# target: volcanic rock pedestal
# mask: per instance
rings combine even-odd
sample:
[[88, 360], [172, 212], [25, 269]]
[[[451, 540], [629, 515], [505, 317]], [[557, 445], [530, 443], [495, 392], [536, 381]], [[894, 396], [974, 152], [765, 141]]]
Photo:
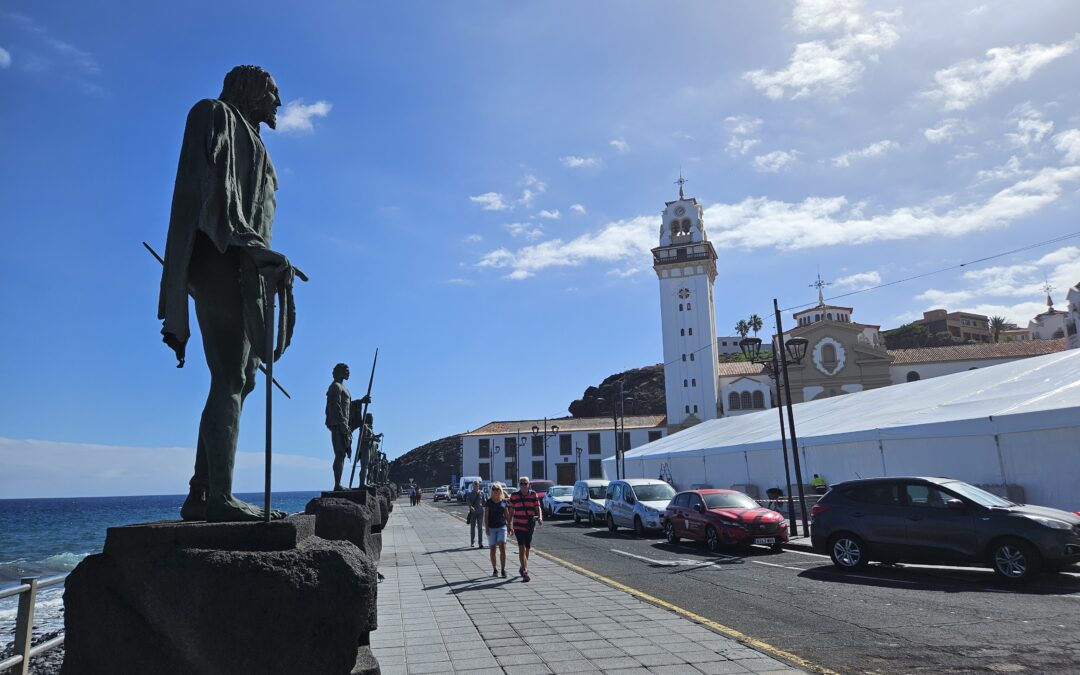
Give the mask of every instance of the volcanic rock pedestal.
[[109, 529], [103, 553], [86, 557], [67, 578], [65, 596], [66, 651], [63, 674], [97, 673], [213, 674], [256, 673], [379, 673], [379, 668], [368, 646], [368, 633], [377, 628], [376, 567], [368, 555], [351, 544], [316, 537], [316, 517], [300, 515], [268, 523], [204, 523], [160, 522]]

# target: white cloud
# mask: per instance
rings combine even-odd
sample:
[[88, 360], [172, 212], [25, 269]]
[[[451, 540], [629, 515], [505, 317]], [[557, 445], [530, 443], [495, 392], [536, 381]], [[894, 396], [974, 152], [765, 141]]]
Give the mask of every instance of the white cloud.
[[794, 99], [817, 95], [841, 96], [853, 90], [865, 69], [865, 63], [875, 61], [881, 52], [891, 49], [899, 40], [898, 23], [899, 11], [891, 13], [877, 12], [868, 17], [860, 13], [861, 2], [854, 0], [802, 0], [796, 4], [793, 13], [793, 26], [801, 33], [816, 33], [840, 31], [841, 35], [833, 39], [822, 39], [796, 44], [786, 68], [771, 72], [761, 69], [745, 72], [743, 78], [771, 99], [789, 98]]
[[533, 225], [526, 223], [515, 222], [504, 225], [504, 228], [514, 237], [522, 237], [530, 241], [540, 238], [543, 234], [543, 228], [539, 225]]
[[558, 209], [550, 210], [545, 209], [540, 211], [537, 215], [541, 218], [548, 219], [558, 219], [562, 216]]
[[570, 211], [580, 215], [583, 215], [587, 213], [586, 207], [579, 203], [575, 203], [570, 206]]
[[474, 280], [463, 278], [453, 278], [447, 279], [445, 283], [452, 285], [460, 285], [464, 286], [473, 285], [476, 283]]
[[967, 291], [946, 291], [935, 289], [929, 289], [915, 296], [915, 299], [921, 301], [928, 303], [925, 309], [931, 309], [941, 307], [947, 308], [969, 300], [973, 295]]
[[1069, 163], [1075, 163], [1080, 162], [1080, 129], [1071, 129], [1055, 135], [1054, 140], [1056, 149], [1064, 154], [1064, 160]]
[[744, 156], [755, 146], [761, 143], [761, 139], [750, 137], [761, 129], [763, 123], [762, 119], [745, 116], [733, 116], [725, 118], [725, 125], [732, 135], [727, 146], [727, 152], [732, 156]]
[[776, 173], [789, 168], [793, 163], [797, 161], [798, 152], [793, 150], [791, 151], [776, 151], [754, 157], [752, 164], [756, 171], [763, 172]]
[[504, 200], [500, 193], [492, 192], [488, 192], [483, 194], [469, 197], [470, 201], [481, 205], [482, 210], [501, 211], [511, 208]]
[[[0, 494], [7, 498], [109, 496], [136, 494], [180, 494], [185, 492], [195, 454], [194, 448], [149, 448], [5, 438], [0, 438]], [[273, 488], [278, 491], [310, 490], [325, 484], [326, 462], [321, 458], [275, 452], [273, 456], [274, 476]], [[237, 452], [233, 486], [237, 492], [262, 491], [264, 476], [264, 452]]]
[[479, 234], [473, 233], [465, 237], [464, 241], [468, 243], [478, 243], [483, 241], [483, 237]]
[[845, 168], [849, 167], [853, 159], [861, 159], [881, 156], [900, 147], [898, 143], [891, 140], [883, 140], [871, 144], [862, 149], [849, 151], [834, 158], [832, 161], [835, 167]]
[[925, 93], [940, 103], [945, 110], [962, 110], [1015, 82], [1027, 80], [1038, 70], [1054, 61], [1070, 54], [1080, 46], [1080, 33], [1071, 40], [1049, 45], [1037, 43], [1008, 47], [998, 47], [987, 50], [985, 60], [969, 59], [937, 71], [933, 77], [937, 86]]
[[599, 159], [594, 157], [586, 157], [569, 155], [561, 157], [560, 161], [565, 167], [572, 168], [594, 168], [599, 167], [601, 163]]
[[1042, 113], [1036, 109], [1029, 103], [1025, 103], [1014, 110], [1017, 132], [1005, 134], [1009, 144], [1015, 147], [1028, 147], [1043, 140], [1052, 131], [1055, 124], [1051, 121], [1043, 119]]
[[628, 143], [622, 137], [610, 140], [609, 145], [611, 146], [621, 153], [625, 153], [629, 151], [630, 147]]
[[988, 9], [987, 5], [983, 4], [974, 8], [967, 13], [970, 16], [975, 16], [979, 15], [983, 13]]
[[950, 118], [939, 121], [936, 127], [928, 128], [924, 130], [924, 135], [928, 141], [935, 144], [945, 142], [960, 134], [970, 132], [970, 128], [964, 120], [956, 118]]
[[832, 282], [832, 286], [836, 288], [846, 288], [863, 289], [879, 285], [882, 281], [880, 274], [876, 271], [870, 271], [857, 273], [839, 278]]
[[332, 104], [323, 100], [310, 104], [304, 104], [301, 99], [296, 99], [285, 104], [283, 113], [278, 117], [277, 126], [277, 132], [310, 132], [314, 130], [313, 119], [326, 117], [332, 109]]
[[750, 249], [777, 245], [784, 250], [869, 243], [932, 236], [953, 237], [993, 228], [1000, 228], [1034, 213], [1059, 199], [1066, 187], [1080, 182], [1080, 166], [1044, 168], [1030, 177], [1004, 188], [981, 203], [969, 203], [941, 212], [931, 205], [901, 207], [878, 215], [863, 216], [859, 204], [850, 205], [846, 197], [813, 197], [794, 203], [762, 198], [748, 198], [734, 204], [719, 204], [709, 207], [705, 213], [711, 239], [716, 247]]
[[728, 142], [727, 149], [728, 153], [732, 156], [745, 156], [752, 148], [761, 143], [761, 139], [753, 138], [742, 138], [733, 136]]
[[10, 54], [7, 50], [0, 46], [0, 68], [9, 68], [12, 62], [12, 58]]
[[1030, 175], [1033, 171], [1023, 169], [1019, 158], [1015, 156], [1011, 156], [1009, 160], [1002, 165], [988, 170], [981, 170], [977, 172], [976, 177], [977, 182], [985, 182], [1009, 180], [1021, 175]]

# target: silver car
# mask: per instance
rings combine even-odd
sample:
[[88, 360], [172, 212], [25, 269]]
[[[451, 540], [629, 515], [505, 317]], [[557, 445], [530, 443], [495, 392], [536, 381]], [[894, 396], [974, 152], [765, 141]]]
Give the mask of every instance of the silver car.
[[600, 522], [604, 522], [606, 517], [606, 509], [605, 505], [606, 491], [609, 481], [597, 479], [580, 480], [575, 483], [572, 499], [572, 510], [575, 524], [580, 524], [582, 520], [586, 520], [591, 527]]
[[657, 479], [625, 479], [611, 481], [607, 487], [605, 506], [608, 531], [615, 532], [619, 526], [632, 528], [637, 536], [644, 536], [647, 530], [658, 530], [662, 529], [661, 516], [676, 493], [672, 486], [665, 482]]
[[546, 516], [550, 517], [569, 516], [572, 514], [572, 499], [573, 487], [557, 485], [549, 488], [546, 492], [542, 502], [542, 508]]

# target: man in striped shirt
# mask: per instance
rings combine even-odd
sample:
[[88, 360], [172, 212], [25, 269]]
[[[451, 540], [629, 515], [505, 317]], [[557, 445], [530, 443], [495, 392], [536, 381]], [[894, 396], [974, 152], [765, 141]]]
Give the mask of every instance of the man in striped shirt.
[[531, 547], [532, 536], [536, 525], [543, 524], [542, 515], [538, 495], [529, 488], [530, 481], [528, 477], [520, 477], [519, 482], [519, 491], [509, 498], [509, 508], [512, 521], [512, 534], [517, 539], [519, 547], [520, 574], [523, 582], [529, 582], [528, 559]]

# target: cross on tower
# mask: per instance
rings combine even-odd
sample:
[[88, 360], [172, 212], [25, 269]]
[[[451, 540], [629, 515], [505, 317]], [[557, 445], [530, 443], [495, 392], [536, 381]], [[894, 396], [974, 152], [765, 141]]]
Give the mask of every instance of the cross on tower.
[[684, 199], [684, 193], [683, 186], [688, 180], [683, 177], [680, 169], [679, 179], [674, 183], [679, 185], [679, 195], [680, 199]]
[[809, 285], [811, 287], [818, 288], [818, 295], [819, 305], [824, 306], [825, 303], [823, 295], [823, 289], [832, 283], [823, 281], [820, 276], [820, 273], [817, 273], [817, 278], [815, 282]]
[[1056, 289], [1044, 278], [1044, 285], [1042, 288], [1046, 294], [1046, 304], [1052, 308], [1053, 304], [1051, 297], [1051, 292]]

